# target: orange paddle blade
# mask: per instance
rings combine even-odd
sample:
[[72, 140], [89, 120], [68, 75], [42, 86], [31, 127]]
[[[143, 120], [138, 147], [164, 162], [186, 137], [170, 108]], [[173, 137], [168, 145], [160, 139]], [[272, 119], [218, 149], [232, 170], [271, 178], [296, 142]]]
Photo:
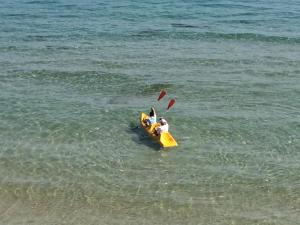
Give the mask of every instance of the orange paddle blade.
[[160, 94], [157, 100], [158, 101], [163, 98], [166, 94], [166, 93], [163, 89], [162, 91], [161, 89]]
[[167, 110], [173, 106], [175, 102], [175, 99], [174, 98], [170, 100], [168, 106], [167, 105]]

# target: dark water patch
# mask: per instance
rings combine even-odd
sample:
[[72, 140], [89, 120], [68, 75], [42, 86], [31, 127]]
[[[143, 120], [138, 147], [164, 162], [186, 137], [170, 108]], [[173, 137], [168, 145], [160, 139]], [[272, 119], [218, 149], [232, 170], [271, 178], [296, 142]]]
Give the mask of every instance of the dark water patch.
[[281, 36], [268, 36], [260, 34], [248, 33], [228, 33], [230, 34], [222, 33], [213, 33], [207, 32], [209, 33], [203, 33], [204, 37], [211, 38], [215, 38], [227, 40], [238, 40], [245, 41], [243, 40], [252, 41], [270, 42], [279, 43], [284, 43], [291, 44], [300, 43], [300, 38], [293, 38]]
[[78, 6], [75, 4], [64, 4], [59, 7], [70, 10], [77, 9], [78, 9]]
[[29, 15], [25, 13], [7, 13], [9, 14], [4, 14], [1, 16], [8, 17], [19, 17], [23, 18]]
[[56, 0], [43, 0], [45, 1], [38, 0], [34, 0], [32, 1], [28, 1], [24, 3], [27, 4], [31, 4], [42, 5], [55, 4], [60, 2]]
[[84, 80], [88, 81], [89, 79], [87, 78], [96, 78], [100, 80], [109, 81], [109, 80], [118, 82], [127, 80], [125, 79], [127, 78], [119, 74], [106, 73], [97, 71], [80, 71], [72, 72], [62, 71], [42, 70], [33, 70], [35, 71], [24, 72], [20, 71], [15, 74], [18, 77], [25, 78], [40, 79], [44, 79], [65, 80], [72, 80], [76, 81], [76, 80], [80, 81], [80, 80], [84, 81]]
[[78, 49], [76, 47], [68, 46], [54, 46], [48, 45], [44, 47], [48, 48], [46, 49], [57, 50], [67, 50]]
[[137, 38], [144, 39], [168, 39], [191, 40], [205, 40], [209, 39], [220, 40], [227, 40], [250, 41], [257, 41], [262, 42], [279, 43], [292, 44], [296, 44], [300, 43], [300, 38], [295, 37], [277, 36], [270, 36], [261, 34], [249, 33], [229, 33], [199, 32], [191, 32], [185, 31], [175, 32], [171, 32], [163, 30], [148, 30], [150, 31], [145, 31], [134, 33], [129, 36], [135, 39]]
[[77, 15], [72, 14], [74, 15], [69, 15], [63, 14], [65, 15], [59, 15], [56, 17], [63, 18], [79, 18], [79, 16]]
[[141, 94], [146, 95], [155, 94], [159, 93], [157, 92], [163, 89], [167, 89], [166, 90], [171, 88], [175, 85], [174, 84], [168, 83], [157, 83], [155, 84], [145, 85], [141, 91]]
[[148, 30], [140, 31], [136, 33], [134, 33], [130, 36], [144, 37], [148, 37], [161, 36], [162, 33], [163, 35], [166, 31], [167, 30], [159, 29], [151, 29], [153, 30]]
[[[200, 3], [201, 6], [217, 9], [223, 9], [227, 8], [234, 9], [245, 10], [249, 11], [251, 10], [255, 10], [254, 16], [255, 14], [256, 16], [258, 11], [262, 11], [272, 9], [269, 7], [259, 5], [261, 6], [256, 5], [258, 6], [248, 4], [244, 4], [220, 3]], [[217, 17], [221, 17], [224, 15], [214, 15]]]
[[199, 28], [199, 26], [192, 25], [179, 23], [172, 23], [171, 25], [172, 27], [181, 28]]
[[129, 127], [127, 131], [129, 133], [135, 134], [135, 136], [131, 139], [138, 145], [143, 145], [147, 146], [151, 149], [157, 151], [161, 150], [161, 149], [158, 143], [155, 143], [148, 135], [139, 124], [135, 122], [131, 122], [128, 127]]
[[135, 68], [135, 69], [139, 68], [143, 68], [148, 65], [146, 62], [129, 62], [105, 60], [90, 60], [91, 64], [99, 66], [102, 70], [102, 68], [109, 69], [130, 69]]
[[169, 12], [166, 12], [159, 16], [161, 17], [161, 18], [165, 20], [165, 19], [174, 20], [174, 21], [179, 20], [184, 20], [197, 19], [197, 15], [191, 14], [180, 14], [180, 15]]
[[[26, 81], [41, 87], [47, 85], [56, 86], [56, 85], [65, 87], [67, 89], [75, 91], [76, 93], [87, 94], [97, 94], [101, 93], [105, 96], [115, 96], [130, 95], [135, 94], [140, 90], [143, 85], [137, 79], [128, 77], [128, 76], [122, 74], [102, 72], [98, 71], [81, 71], [71, 72], [63, 71], [41, 70], [37, 70], [35, 71], [27, 71], [29, 72], [18, 71], [10, 72], [7, 78], [12, 79], [17, 78], [26, 80]], [[125, 104], [127, 100], [125, 101], [121, 100]]]
[[[262, 59], [261, 57], [261, 62], [264, 62], [265, 65], [270, 66], [281, 66], [287, 68], [298, 67], [299, 64], [300, 66], [300, 60], [299, 62], [296, 58], [292, 59], [284, 57], [263, 57]], [[288, 69], [285, 73], [289, 75], [295, 74], [299, 73], [299, 70], [294, 70]], [[259, 61], [256, 62], [259, 63]], [[275, 73], [277, 73], [276, 71]], [[281, 73], [280, 71], [279, 73]]]
[[254, 12], [242, 12], [234, 13], [230, 14], [230, 17], [248, 17], [253, 18], [253, 17], [258, 15], [257, 12], [253, 11]]
[[11, 33], [16, 32], [24, 30], [23, 29], [15, 27], [5, 27], [3, 28], [2, 28], [1, 32], [6, 33]]
[[[132, 93], [138, 96], [144, 96], [142, 97], [151, 96], [156, 96], [153, 98], [156, 98], [160, 91], [161, 90], [165, 90], [170, 97], [171, 93], [174, 93], [176, 89], [178, 89], [182, 87], [182, 85], [176, 85], [172, 83], [161, 83], [147, 84], [143, 81], [145, 80], [139, 80], [139, 81], [134, 84], [133, 83], [134, 88], [132, 91]], [[172, 97], [174, 97], [173, 95]]]
[[[290, 77], [290, 73], [288, 72], [283, 72], [278, 71], [274, 72], [264, 72], [260, 74], [262, 75], [269, 78], [285, 78]], [[297, 73], [298, 72], [294, 73], [297, 74]]]
[[100, 61], [101, 60], [97, 61], [95, 60], [90, 63], [100, 66], [101, 68], [112, 69], [119, 69], [123, 68], [130, 67], [130, 65], [127, 65], [127, 66], [121, 63], [117, 62], [107, 61], [102, 61], [104, 60]]
[[140, 31], [136, 33], [130, 34], [130, 37], [135, 38], [133, 39], [140, 38], [144, 39], [163, 38], [161, 39], [169, 38], [172, 34], [172, 33], [165, 30], [148, 30], [146, 31]]
[[[202, 66], [214, 66], [233, 65], [253, 65], [257, 63], [257, 61], [256, 60], [246, 59], [232, 59], [214, 58], [175, 58], [174, 57], [173, 62], [175, 62], [176, 67], [182, 67], [182, 65], [189, 66], [189, 65], [193, 66], [197, 65]], [[233, 73], [233, 71], [230, 71], [230, 73]], [[222, 73], [226, 73], [225, 71]]]
[[0, 47], [0, 50], [5, 51], [15, 51], [21, 48], [19, 48], [19, 47], [11, 45], [3, 47]]
[[16, 14], [12, 13], [13, 14], [9, 13], [10, 14], [5, 14], [2, 16], [7, 17], [9, 18], [7, 19], [15, 19], [19, 20], [30, 19], [39, 19], [48, 18], [48, 15], [46, 14], [37, 14], [21, 13], [14, 13]]
[[[109, 96], [106, 101], [107, 104], [112, 105], [120, 105], [129, 104], [129, 100], [127, 96], [123, 95], [125, 96], [121, 95], [115, 95], [113, 96]], [[116, 92], [118, 92], [120, 94], [120, 93], [117, 89]]]
[[265, 20], [254, 20], [248, 19], [250, 20], [242, 19], [237, 19], [233, 20], [224, 20], [218, 21], [222, 23], [235, 24], [255, 24], [265, 22]]
[[[122, 74], [96, 71], [79, 71], [73, 72], [61, 71], [38, 70], [34, 71], [10, 71], [5, 78], [9, 83], [12, 80], [23, 80], [23, 83], [27, 84], [29, 83], [38, 90], [45, 86], [56, 89], [57, 87], [61, 91], [65, 90], [69, 93], [88, 95], [94, 96], [95, 95], [101, 95], [106, 97], [100, 101], [109, 105], [124, 106], [130, 103], [132, 96], [136, 96], [133, 98], [140, 98], [137, 96], [156, 96], [162, 88], [168, 90], [176, 88], [171, 84], [147, 84], [142, 80]], [[45, 88], [43, 92], [48, 91]]]
[[65, 37], [65, 35], [56, 35], [52, 34], [54, 35], [28, 35], [23, 38], [24, 41], [34, 41], [41, 42], [49, 40], [57, 39], [61, 39]]

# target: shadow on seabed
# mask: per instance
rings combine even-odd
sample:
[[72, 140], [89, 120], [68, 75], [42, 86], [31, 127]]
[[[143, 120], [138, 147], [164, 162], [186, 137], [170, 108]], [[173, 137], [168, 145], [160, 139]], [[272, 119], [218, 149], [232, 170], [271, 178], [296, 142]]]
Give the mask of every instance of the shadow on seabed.
[[133, 122], [132, 121], [129, 125], [129, 127], [128, 132], [136, 134], [137, 137], [133, 137], [132, 139], [135, 143], [140, 144], [146, 145], [147, 146], [151, 148], [156, 151], [162, 150], [161, 149], [161, 147], [150, 138], [142, 128], [135, 123]]

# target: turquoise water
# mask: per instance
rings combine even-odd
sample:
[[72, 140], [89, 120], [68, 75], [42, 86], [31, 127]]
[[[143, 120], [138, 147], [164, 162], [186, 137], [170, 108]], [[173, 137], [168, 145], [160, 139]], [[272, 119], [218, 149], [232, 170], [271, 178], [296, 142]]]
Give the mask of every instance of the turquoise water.
[[[300, 222], [300, 112], [300, 2], [295, 0], [289, 2], [264, 0], [248, 1], [231, 1], [227, 0], [205, 1], [102, 1], [98, 4], [94, 1], [58, 0], [30, 1], [2, 0], [0, 10], [0, 218], [0, 224], [227, 224], [271, 224], [294, 225]], [[149, 110], [152, 105], [169, 121], [171, 133], [179, 143], [179, 147], [163, 151], [139, 129], [133, 129], [137, 125], [140, 112]], [[170, 111], [166, 112], [165, 108], [170, 97], [176, 97], [177, 101]], [[169, 94], [158, 103], [156, 99], [161, 89], [165, 89]]]

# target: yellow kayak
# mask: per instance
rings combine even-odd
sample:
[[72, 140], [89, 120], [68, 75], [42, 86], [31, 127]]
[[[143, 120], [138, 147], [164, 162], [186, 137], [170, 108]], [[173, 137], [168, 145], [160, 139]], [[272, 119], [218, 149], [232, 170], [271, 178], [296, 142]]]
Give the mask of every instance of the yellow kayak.
[[159, 123], [152, 124], [151, 126], [147, 126], [143, 121], [149, 117], [147, 114], [143, 113], [141, 113], [140, 118], [140, 123], [141, 125], [151, 138], [158, 142], [161, 146], [165, 148], [168, 147], [173, 147], [178, 146], [177, 142], [175, 140], [169, 132], [163, 132], [159, 135], [157, 135], [154, 133], [155, 127], [159, 126]]

